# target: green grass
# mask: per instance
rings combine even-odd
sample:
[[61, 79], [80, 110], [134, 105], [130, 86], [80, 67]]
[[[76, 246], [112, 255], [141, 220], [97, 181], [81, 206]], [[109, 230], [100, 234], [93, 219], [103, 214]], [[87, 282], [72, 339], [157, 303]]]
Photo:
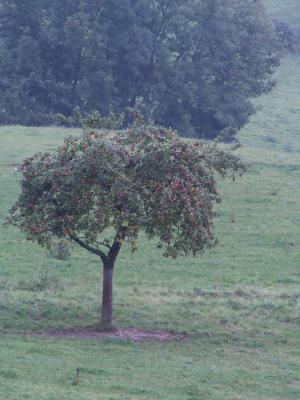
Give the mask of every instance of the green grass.
[[[221, 182], [224, 201], [217, 209], [216, 228], [220, 241], [218, 247], [198, 258], [179, 259], [175, 261], [163, 259], [153, 243], [141, 240], [139, 251], [132, 258], [124, 248], [117, 267], [115, 285], [115, 324], [124, 327], [142, 327], [149, 330], [164, 329], [190, 333], [190, 338], [185, 342], [162, 344], [132, 344], [125, 341], [105, 341], [100, 342], [33, 337], [20, 333], [83, 326], [92, 326], [97, 323], [100, 292], [100, 266], [96, 258], [74, 248], [71, 258], [64, 262], [49, 258], [44, 250], [26, 241], [23, 236], [11, 228], [0, 230], [0, 328], [11, 334], [0, 337], [0, 399], [130, 399], [284, 399], [299, 399], [300, 385], [300, 306], [299, 229], [300, 213], [299, 196], [300, 160], [299, 151], [287, 152], [278, 144], [270, 149], [245, 130], [242, 134], [244, 145], [241, 151], [250, 164], [248, 173], [236, 183]], [[17, 196], [19, 175], [14, 169], [24, 156], [36, 150], [52, 149], [67, 134], [66, 130], [5, 127], [0, 129], [1, 195], [0, 212], [2, 218]], [[80, 368], [80, 383], [77, 387], [72, 384], [76, 368]], [[247, 129], [254, 132], [259, 117]]]
[[243, 140], [243, 143], [252, 147], [259, 147], [259, 150], [277, 150], [284, 154], [289, 153], [299, 152], [300, 148], [299, 132], [300, 120], [300, 112], [299, 93], [300, 81], [299, 54], [291, 55], [283, 61], [282, 65], [276, 76], [277, 85], [274, 91], [267, 95], [260, 97], [256, 102], [258, 111], [252, 118], [250, 122], [242, 131], [240, 135]]
[[[189, 340], [165, 344], [143, 343], [138, 344], [120, 340], [67, 340], [33, 336], [24, 333], [76, 327], [96, 326], [98, 320], [100, 291], [100, 266], [97, 259], [75, 247], [69, 260], [63, 261], [49, 258], [47, 252], [28, 242], [13, 228], [0, 228], [0, 330], [9, 334], [0, 337], [0, 400], [143, 400], [283, 400], [298, 400], [300, 396], [300, 202], [300, 152], [299, 121], [300, 57], [294, 55], [286, 59], [277, 75], [278, 85], [274, 92], [258, 100], [259, 111], [240, 135], [242, 143], [241, 154], [249, 163], [249, 172], [235, 183], [220, 181], [224, 202], [217, 207], [216, 229], [220, 245], [198, 258], [164, 260], [154, 244], [141, 238], [138, 252], [132, 257], [125, 247], [121, 254], [115, 274], [115, 325], [122, 327], [140, 327], [150, 330], [164, 329], [189, 333]], [[0, 135], [0, 221], [4, 218], [18, 194], [20, 175], [14, 168], [26, 156], [36, 151], [54, 149], [71, 130], [53, 128], [1, 127]], [[295, 1], [284, 2], [268, 0], [271, 12], [279, 12], [291, 19], [297, 17]], [[80, 371], [79, 386], [72, 385], [77, 367]], [[281, 10], [290, 5], [289, 12]]]
[[300, 19], [300, 13], [299, 2], [296, 0], [263, 0], [269, 14], [273, 17], [277, 19], [288, 23], [295, 27], [299, 27]]

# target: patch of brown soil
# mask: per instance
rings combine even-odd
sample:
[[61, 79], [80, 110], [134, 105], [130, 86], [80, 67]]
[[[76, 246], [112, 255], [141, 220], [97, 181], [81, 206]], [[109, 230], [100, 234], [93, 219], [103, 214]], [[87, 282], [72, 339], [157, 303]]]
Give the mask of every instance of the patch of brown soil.
[[126, 328], [114, 329], [110, 331], [98, 331], [94, 329], [90, 328], [83, 328], [81, 329], [77, 329], [58, 331], [50, 331], [45, 333], [35, 334], [33, 335], [38, 336], [42, 336], [55, 338], [68, 339], [84, 339], [101, 340], [107, 338], [114, 338], [124, 340], [128, 340], [134, 342], [145, 342], [149, 341], [156, 342], [163, 342], [183, 340], [187, 337], [183, 334], [176, 334], [165, 331], [146, 331], [142, 329], [130, 328]]

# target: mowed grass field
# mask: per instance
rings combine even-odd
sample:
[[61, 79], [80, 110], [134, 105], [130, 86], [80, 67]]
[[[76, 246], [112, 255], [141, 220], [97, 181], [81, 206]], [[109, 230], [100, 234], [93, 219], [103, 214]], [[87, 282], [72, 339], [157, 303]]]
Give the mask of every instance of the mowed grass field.
[[[241, 154], [249, 163], [248, 173], [234, 183], [220, 180], [223, 203], [217, 206], [216, 225], [219, 246], [197, 258], [163, 259], [155, 244], [141, 238], [138, 252], [132, 256], [124, 247], [115, 272], [115, 325], [119, 327], [137, 327], [149, 330], [165, 330], [188, 333], [186, 341], [163, 343], [133, 343], [119, 339], [87, 340], [50, 338], [45, 334], [51, 330], [95, 326], [98, 320], [101, 270], [97, 258], [76, 248], [66, 262], [48, 257], [48, 252], [28, 242], [13, 228], [0, 227], [0, 400], [170, 400], [299, 400], [300, 396], [300, 109], [300, 55], [292, 55], [286, 59], [277, 75], [278, 85], [274, 92], [258, 100], [259, 111], [240, 135], [242, 145]], [[68, 135], [77, 131], [55, 128], [0, 127], [0, 219], [1, 223], [18, 195], [20, 175], [15, 169], [24, 157], [38, 151], [52, 150]], [[272, 12], [284, 3], [269, 0]], [[72, 385], [77, 368], [79, 371], [79, 385]], [[290, 1], [291, 9], [293, 15], [298, 3]], [[45, 332], [44, 336], [33, 336], [33, 332]]]

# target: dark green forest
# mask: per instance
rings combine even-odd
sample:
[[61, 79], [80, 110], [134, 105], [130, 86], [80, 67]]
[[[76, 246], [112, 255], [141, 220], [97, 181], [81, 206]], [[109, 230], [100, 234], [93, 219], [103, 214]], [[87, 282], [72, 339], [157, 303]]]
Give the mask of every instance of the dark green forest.
[[70, 116], [77, 107], [83, 112], [99, 111], [102, 115], [123, 113], [130, 108], [140, 110], [147, 120], [177, 129], [182, 136], [214, 138], [221, 135], [231, 140], [255, 111], [252, 100], [256, 97], [271, 90], [275, 84], [271, 76], [280, 62], [281, 46], [278, 33], [259, 0], [42, 0], [0, 0], [0, 124], [48, 125], [55, 122], [57, 113]]

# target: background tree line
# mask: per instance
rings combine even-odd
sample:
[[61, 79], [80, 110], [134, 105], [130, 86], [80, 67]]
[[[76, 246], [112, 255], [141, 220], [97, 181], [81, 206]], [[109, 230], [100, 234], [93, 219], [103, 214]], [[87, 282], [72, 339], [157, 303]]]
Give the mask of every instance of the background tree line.
[[184, 136], [213, 138], [221, 134], [231, 140], [255, 110], [251, 100], [273, 88], [272, 73], [280, 61], [281, 47], [274, 25], [267, 17], [260, 0], [25, 0], [0, 0], [0, 123], [18, 123], [38, 125], [53, 123], [57, 113], [70, 116], [76, 106], [85, 113], [96, 109], [105, 116], [112, 110], [119, 114], [129, 107], [140, 109], [146, 117], [156, 123], [174, 127]]

